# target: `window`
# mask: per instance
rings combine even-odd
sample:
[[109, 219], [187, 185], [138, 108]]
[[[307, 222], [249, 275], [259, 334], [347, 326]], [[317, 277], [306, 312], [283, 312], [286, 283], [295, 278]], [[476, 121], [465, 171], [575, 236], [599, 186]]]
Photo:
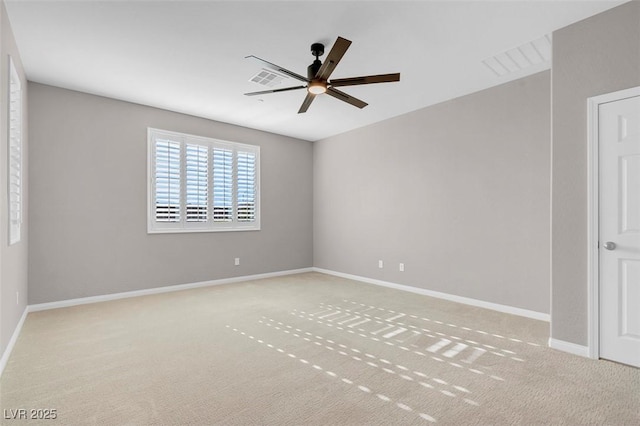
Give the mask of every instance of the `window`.
[[256, 230], [260, 230], [259, 199], [259, 147], [150, 128], [148, 134], [149, 174], [148, 233], [177, 232], [198, 232]]
[[22, 171], [22, 94], [20, 79], [12, 59], [9, 58], [10, 67], [9, 78], [9, 108], [8, 119], [9, 123], [8, 128], [9, 149], [8, 158], [8, 193], [9, 215], [9, 244], [15, 244], [21, 240], [22, 209], [23, 199], [22, 192], [23, 188]]

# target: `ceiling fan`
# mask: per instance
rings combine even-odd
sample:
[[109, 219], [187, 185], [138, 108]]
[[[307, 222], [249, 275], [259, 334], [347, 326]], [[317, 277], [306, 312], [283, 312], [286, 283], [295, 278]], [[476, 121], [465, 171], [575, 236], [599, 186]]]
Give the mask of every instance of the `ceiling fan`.
[[245, 57], [259, 61], [266, 67], [305, 83], [306, 85], [254, 92], [244, 94], [248, 96], [253, 96], [302, 89], [307, 89], [307, 94], [298, 112], [305, 113], [317, 95], [326, 94], [360, 108], [364, 108], [367, 103], [336, 89], [338, 87], [377, 83], [395, 82], [400, 80], [400, 73], [386, 74], [336, 79], [329, 80], [330, 76], [349, 47], [352, 42], [339, 36], [323, 64], [318, 58], [324, 54], [324, 44], [315, 42], [311, 46], [311, 53], [316, 59], [307, 69], [307, 78], [301, 75], [252, 55]]

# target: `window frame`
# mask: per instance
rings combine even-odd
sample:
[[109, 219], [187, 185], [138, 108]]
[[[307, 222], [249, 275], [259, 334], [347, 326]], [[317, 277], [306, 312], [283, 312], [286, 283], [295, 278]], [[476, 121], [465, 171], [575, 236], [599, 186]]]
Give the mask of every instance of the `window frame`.
[[[147, 132], [147, 183], [147, 234], [172, 233], [248, 231], [257, 231], [261, 229], [260, 216], [260, 150], [259, 146], [159, 129], [148, 127]], [[156, 178], [155, 174], [156, 164], [156, 140], [161, 138], [180, 143], [180, 222], [156, 222]], [[187, 222], [186, 217], [186, 144], [193, 144], [207, 147], [207, 222]], [[227, 222], [213, 220], [213, 152], [214, 148], [231, 150], [233, 159], [232, 176], [232, 199], [233, 211], [232, 220]], [[255, 211], [254, 220], [250, 222], [243, 222], [238, 220], [238, 211], [237, 207], [238, 191], [237, 175], [238, 171], [238, 152], [251, 152], [255, 157]]]

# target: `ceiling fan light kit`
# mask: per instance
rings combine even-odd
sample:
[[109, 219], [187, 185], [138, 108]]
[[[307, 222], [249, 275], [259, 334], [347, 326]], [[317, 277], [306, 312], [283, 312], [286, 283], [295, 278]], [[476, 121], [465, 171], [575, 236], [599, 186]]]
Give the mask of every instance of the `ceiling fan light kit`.
[[311, 93], [315, 95], [325, 93], [327, 90], [327, 86], [326, 82], [318, 81], [311, 81], [308, 86], [307, 88], [309, 93]]
[[305, 113], [316, 96], [325, 93], [335, 98], [360, 108], [364, 108], [367, 103], [334, 88], [340, 87], [364, 84], [395, 82], [400, 80], [400, 74], [396, 73], [337, 79], [331, 80], [329, 78], [351, 44], [350, 40], [338, 37], [324, 63], [318, 58], [324, 54], [324, 44], [315, 42], [311, 46], [311, 53], [316, 58], [307, 69], [307, 78], [301, 75], [252, 55], [245, 57], [259, 61], [264, 66], [305, 83], [307, 85], [255, 92], [244, 93], [248, 96], [253, 96], [302, 89], [307, 89], [307, 94], [298, 113]]

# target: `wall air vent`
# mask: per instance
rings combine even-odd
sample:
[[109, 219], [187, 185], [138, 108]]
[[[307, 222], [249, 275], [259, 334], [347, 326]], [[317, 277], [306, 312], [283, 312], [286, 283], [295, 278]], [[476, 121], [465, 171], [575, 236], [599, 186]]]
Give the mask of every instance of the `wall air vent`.
[[282, 83], [283, 81], [288, 79], [288, 77], [278, 73], [273, 72], [272, 70], [264, 69], [264, 68], [249, 80], [250, 81], [257, 84], [268, 87], [273, 87], [278, 85]]
[[551, 35], [547, 35], [508, 50], [483, 60], [483, 64], [499, 77], [536, 65], [543, 63], [549, 63], [551, 60]]

